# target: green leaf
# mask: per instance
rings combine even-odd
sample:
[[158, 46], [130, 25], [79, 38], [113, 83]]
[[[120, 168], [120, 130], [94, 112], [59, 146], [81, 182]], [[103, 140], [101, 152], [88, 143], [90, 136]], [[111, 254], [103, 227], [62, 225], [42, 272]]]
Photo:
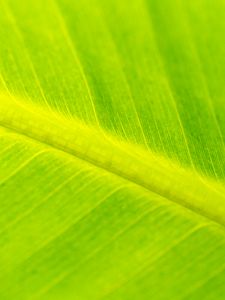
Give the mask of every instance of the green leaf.
[[225, 16], [225, 1], [149, 0], [35, 0], [0, 0], [0, 246], [0, 300], [52, 299], [103, 300], [187, 299], [222, 300], [225, 294], [225, 148], [225, 50], [224, 46]]

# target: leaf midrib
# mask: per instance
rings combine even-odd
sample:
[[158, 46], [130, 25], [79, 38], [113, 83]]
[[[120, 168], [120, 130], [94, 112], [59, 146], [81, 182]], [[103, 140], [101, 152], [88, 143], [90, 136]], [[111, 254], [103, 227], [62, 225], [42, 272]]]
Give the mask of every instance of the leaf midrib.
[[[61, 151], [63, 153], [80, 159], [94, 166], [121, 177], [163, 197], [198, 214], [216, 223], [225, 227], [225, 197], [224, 188], [219, 184], [212, 182], [208, 179], [203, 178], [193, 171], [186, 170], [160, 156], [150, 152], [147, 152], [133, 145], [119, 141], [98, 129], [92, 128], [83, 124], [78, 121], [69, 121], [52, 112], [47, 112], [40, 108], [26, 103], [17, 97], [10, 95], [2, 94], [0, 105], [0, 126], [9, 129], [13, 132]], [[206, 209], [205, 202], [208, 199], [212, 201], [207, 201], [209, 206]]]

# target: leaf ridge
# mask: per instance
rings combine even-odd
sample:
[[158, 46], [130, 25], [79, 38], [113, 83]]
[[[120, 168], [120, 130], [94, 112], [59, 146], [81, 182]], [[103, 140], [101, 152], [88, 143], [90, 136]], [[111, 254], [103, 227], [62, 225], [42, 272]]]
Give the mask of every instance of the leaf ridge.
[[[119, 176], [144, 188], [162, 196], [212, 220], [224, 226], [225, 225], [224, 202], [225, 197], [224, 189], [222, 185], [209, 179], [201, 177], [198, 173], [185, 169], [178, 165], [152, 152], [144, 150], [135, 145], [125, 143], [116, 139], [108, 134], [103, 134], [94, 128], [91, 128], [77, 121], [70, 121], [54, 113], [47, 112], [38, 107], [32, 106], [28, 104], [20, 105], [24, 101], [14, 101], [6, 95], [1, 95], [0, 110], [0, 125], [12, 130], [17, 133], [62, 151], [65, 154], [69, 154], [85, 161], [97, 167]], [[208, 206], [204, 207], [206, 199], [215, 199], [213, 202], [208, 200]], [[173, 190], [170, 189], [173, 184]]]

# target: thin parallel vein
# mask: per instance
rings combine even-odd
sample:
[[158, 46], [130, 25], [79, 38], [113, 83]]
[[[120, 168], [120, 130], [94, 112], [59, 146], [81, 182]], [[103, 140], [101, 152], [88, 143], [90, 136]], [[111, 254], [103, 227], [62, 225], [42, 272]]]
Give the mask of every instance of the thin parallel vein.
[[[4, 78], [1, 72], [0, 73], [0, 79], [2, 83], [5, 88], [7, 94], [12, 102], [15, 103], [20, 106], [26, 110], [30, 111], [29, 107], [28, 107], [24, 105], [23, 104], [21, 101], [17, 100], [15, 96], [13, 96], [12, 91], [11, 93]], [[33, 113], [32, 110], [31, 113]], [[38, 112], [37, 113], [39, 116]], [[1, 94], [0, 96], [1, 98]]]
[[140, 268], [134, 275], [124, 282], [116, 287], [111, 291], [108, 293], [104, 295], [99, 297], [97, 300], [101, 300], [106, 299], [110, 296], [116, 293], [123, 288], [129, 284], [133, 282], [139, 278], [147, 275], [153, 267], [153, 264], [168, 253], [178, 246], [180, 244], [186, 240], [195, 233], [202, 229], [211, 225], [210, 223], [204, 223], [199, 225], [195, 226], [181, 237], [181, 238], [176, 240], [168, 247], [164, 248], [164, 250], [160, 253], [153, 258], [155, 259], [152, 260], [143, 267]]
[[[0, 71], [0, 79], [2, 82], [10, 99], [11, 99], [13, 103], [15, 103], [26, 110], [33, 114], [33, 112], [30, 108], [29, 106], [24, 105], [22, 101], [17, 100], [17, 97], [13, 96], [12, 92], [10, 92], [3, 76]], [[57, 114], [51, 109], [49, 105], [47, 107], [51, 112], [52, 116], [53, 114], [56, 121], [59, 118]], [[40, 114], [38, 110], [36, 110], [35, 113], [42, 118], [44, 116]], [[48, 118], [48, 122], [51, 122], [50, 118], [49, 120]], [[46, 116], [47, 114], [49, 112], [46, 112]], [[9, 133], [11, 134], [14, 132]], [[4, 128], [7, 129], [7, 127]], [[1, 94], [0, 96], [1, 98]]]
[[[133, 94], [131, 90], [131, 87], [128, 80], [126, 73], [123, 68], [119, 51], [115, 41], [112, 36], [111, 31], [105, 18], [105, 16], [101, 6], [100, 6], [98, 2], [98, 10], [101, 16], [103, 23], [104, 24], [109, 36], [116, 54], [118, 64], [119, 64], [121, 72], [122, 72], [125, 84], [127, 88], [129, 99], [131, 102], [136, 118], [137, 122], [138, 122], [145, 145], [148, 150], [149, 148], [145, 133], [144, 132], [143, 126], [140, 119], [139, 113], [138, 113], [136, 105]], [[128, 140], [130, 139], [128, 138], [127, 138]]]
[[[187, 140], [187, 139], [183, 125], [181, 120], [180, 115], [178, 111], [176, 102], [173, 95], [170, 86], [170, 91], [172, 102], [174, 103], [174, 107], [181, 129], [182, 133], [185, 143], [190, 161], [193, 168], [193, 171], [198, 175], [199, 175], [199, 179], [200, 179], [204, 182], [205, 182], [199, 174], [194, 166]], [[99, 5], [99, 11], [102, 17], [102, 19], [105, 25], [106, 25], [107, 31], [111, 40], [113, 45], [114, 45], [115, 52], [117, 55], [119, 65], [122, 66], [119, 53], [114, 40], [111, 34], [111, 32], [107, 23], [105, 20], [105, 17]], [[127, 81], [127, 77], [122, 67], [121, 68], [121, 70], [124, 75], [126, 86], [127, 86], [129, 91], [130, 97], [134, 105], [135, 112], [138, 118], [139, 118], [139, 116], [135, 106], [135, 102], [132, 94], [131, 91], [129, 82]], [[146, 144], [147, 142], [142, 126], [141, 126], [143, 134], [145, 141], [147, 148], [149, 148], [147, 144]], [[126, 136], [126, 130], [123, 128], [123, 131]], [[123, 124], [121, 122], [121, 126], [123, 127]], [[209, 187], [210, 187], [208, 184], [206, 185]], [[162, 60], [161, 57], [160, 58], [160, 60]], [[159, 53], [159, 51], [158, 54], [160, 57]], [[212, 190], [216, 191], [215, 189]], [[168, 83], [169, 85], [171, 84], [169, 83]]]
[[[190, 43], [192, 52], [193, 53], [198, 65], [198, 69], [199, 69], [202, 82], [205, 89], [206, 97], [204, 98], [207, 104], [208, 104], [209, 112], [211, 112], [211, 115], [218, 133], [218, 136], [220, 140], [221, 144], [223, 144], [223, 148], [221, 147], [220, 147], [225, 153], [224, 149], [225, 145], [224, 140], [218, 120], [216, 115], [215, 110], [208, 86], [206, 79], [205, 74], [202, 69], [202, 66], [201, 61], [197, 47], [193, 37], [193, 33], [190, 25], [189, 22], [187, 14], [186, 14], [181, 1], [179, 1], [184, 17], [186, 29], [188, 33]], [[211, 164], [214, 172], [215, 176], [219, 179], [217, 172], [214, 166], [214, 164], [210, 155]], [[220, 170], [224, 173], [223, 169]], [[217, 153], [216, 156], [219, 158]]]
[[[23, 44], [24, 48], [24, 53], [26, 57], [28, 63], [30, 67], [31, 71], [33, 75], [38, 88], [43, 99], [48, 109], [51, 110], [51, 108], [48, 102], [43, 89], [37, 73], [34, 65], [30, 56], [29, 50], [28, 50], [22, 33], [19, 26], [18, 25], [15, 17], [10, 7], [7, 3], [6, 1], [3, 1], [5, 9], [7, 13], [8, 17], [10, 21], [13, 26], [14, 30], [20, 41]], [[7, 85], [5, 82], [4, 78], [2, 77], [5, 84], [6, 89], [8, 92], [10, 97], [11, 97], [11, 93], [10, 93]], [[13, 99], [14, 101], [16, 100], [14, 99]]]
[[[196, 53], [194, 53], [193, 45], [191, 43], [190, 38], [190, 34], [189, 34], [187, 42], [191, 46], [191, 50], [193, 53], [196, 60]], [[199, 173], [202, 173], [204, 174], [205, 171], [206, 175], [207, 173], [207, 167], [204, 161], [203, 160], [203, 165], [204, 171], [203, 173], [201, 170], [202, 169], [198, 170]], [[182, 24], [184, 25], [186, 32], [187, 34], [189, 30], [187, 24], [185, 24], [185, 17], [183, 17], [182, 20]], [[217, 173], [214, 166], [214, 165], [213, 161], [211, 164], [211, 166], [216, 177], [218, 179]], [[170, 77], [169, 73], [167, 72], [166, 71], [167, 75], [168, 80]], [[177, 7], [181, 8], [180, 7], [180, 2], [178, 3], [177, 1]], [[206, 147], [205, 152], [209, 150]], [[211, 154], [210, 153], [210, 157], [211, 161], [212, 161]], [[183, 14], [183, 10], [181, 10], [180, 13], [182, 12]], [[224, 173], [222, 169], [221, 168], [222, 173]], [[203, 177], [201, 180], [204, 181]], [[151, 20], [151, 17], [149, 13], [150, 18]], [[209, 96], [209, 95], [206, 97], [207, 98]], [[148, 10], [149, 12], [151, 11], [149, 10]], [[154, 34], [157, 35], [157, 33]], [[207, 101], [207, 99], [206, 100], [203, 101]], [[195, 171], [197, 172], [197, 170]], [[159, 49], [160, 51], [160, 48]], [[202, 77], [202, 74], [201, 75]], [[168, 81], [169, 83], [169, 80]], [[218, 155], [217, 156], [218, 158]]]
[[0, 155], [2, 155], [6, 152], [8, 152], [6, 151], [12, 149], [19, 143], [17, 142], [13, 142], [15, 143], [11, 143], [11, 144], [7, 146], [2, 149], [1, 148]]
[[5, 80], [2, 73], [0, 71], [0, 79], [5, 89], [7, 94], [12, 101], [14, 103], [18, 104], [23, 107], [25, 107], [18, 101], [17, 101], [16, 97], [13, 97], [12, 93], [11, 93]]
[[87, 77], [84, 71], [84, 69], [78, 55], [77, 51], [75, 47], [74, 42], [71, 37], [62, 13], [58, 5], [57, 0], [51, 0], [55, 13], [56, 16], [59, 21], [60, 28], [65, 38], [67, 45], [68, 45], [75, 62], [78, 66], [84, 83], [87, 91], [88, 95], [92, 108], [95, 119], [96, 125], [100, 128], [99, 121], [95, 107], [93, 95], [92, 96], [91, 90], [89, 86]]
[[[36, 210], [42, 206], [45, 203], [53, 196], [58, 192], [59, 193], [61, 189], [73, 179], [80, 174], [86, 171], [78, 171], [70, 176], [66, 179], [54, 189], [45, 197], [39, 202], [35, 205], [16, 218], [11, 222], [7, 224], [0, 230], [0, 235], [9, 230], [9, 229], [17, 224], [30, 215]], [[53, 171], [56, 171], [61, 168], [59, 166]]]
[[[172, 104], [175, 112], [176, 117], [178, 121], [183, 138], [187, 152], [188, 156], [190, 160], [191, 166], [194, 171], [196, 171], [190, 149], [187, 135], [186, 135], [184, 126], [178, 109], [176, 100], [174, 94], [172, 90], [171, 84], [169, 80], [167, 80], [166, 76], [165, 76], [169, 94], [170, 94], [170, 99], [172, 100]], [[147, 9], [146, 5], [146, 1], [148, 0], [144, 0], [143, 3], [146, 8], [147, 16], [148, 14], [148, 19], [149, 27], [152, 32], [153, 41], [157, 51], [157, 55], [160, 61], [161, 67], [162, 67], [165, 74], [167, 74], [167, 72], [165, 70], [164, 62], [161, 54], [159, 50], [159, 46], [157, 41], [155, 37], [155, 32], [153, 29], [152, 22], [149, 9]]]
[[201, 58], [199, 54], [198, 48], [194, 39], [193, 34], [193, 30], [189, 22], [189, 19], [185, 9], [183, 6], [183, 2], [179, 0], [182, 10], [183, 15], [185, 16], [186, 24], [187, 29], [189, 34], [190, 40], [194, 54], [198, 62], [199, 67], [201, 74], [202, 80], [207, 93], [207, 97], [205, 98], [207, 101], [209, 108], [211, 112], [219, 134], [219, 136], [224, 147], [225, 147], [224, 139], [218, 119], [216, 115], [215, 109], [210, 91], [208, 86], [206, 77], [205, 73], [202, 68], [202, 62]]
[[[36, 255], [41, 251], [42, 251], [47, 248], [50, 244], [54, 244], [55, 241], [61, 236], [67, 232], [73, 227], [76, 226], [85, 219], [98, 208], [104, 203], [107, 199], [115, 194], [125, 187], [129, 185], [130, 184], [125, 184], [115, 188], [104, 196], [105, 197], [102, 197], [100, 201], [96, 202], [96, 204], [91, 208], [84, 212], [84, 214], [72, 223], [67, 226], [66, 226], [58, 231], [56, 236], [52, 237], [45, 241], [45, 243], [36, 251], [27, 257], [25, 259], [21, 264], [21, 265], [28, 261], [32, 259], [32, 257]], [[81, 187], [77, 190], [77, 193], [80, 193], [92, 183], [96, 178], [94, 180], [93, 178], [88, 182], [87, 182]]]
[[[17, 100], [17, 97], [16, 97], [12, 94], [8, 88], [6, 83], [1, 73], [0, 71], [0, 79], [2, 82], [10, 99], [14, 103], [25, 110], [25, 111], [29, 111], [32, 115], [34, 112], [28, 105], [24, 105], [23, 101], [21, 101]], [[50, 112], [51, 110], [51, 115], [55, 118], [52, 120], [48, 118], [48, 122], [53, 123], [58, 120], [60, 122], [62, 122], [62, 117], [61, 117], [50, 108], [50, 105], [49, 108]], [[19, 132], [18, 131], [8, 127], [1, 124], [0, 123], [0, 127], [2, 127], [7, 130], [9, 129], [12, 131], [8, 134], [10, 135], [15, 134], [16, 136]], [[40, 117], [43, 118], [43, 114], [46, 118], [48, 115], [48, 111], [45, 112], [45, 115], [43, 109], [42, 114], [38, 111], [40, 110], [35, 110], [35, 114]], [[1, 99], [1, 95], [0, 93], [0, 97]], [[32, 139], [36, 140], [35, 138]], [[53, 148], [55, 148], [54, 146]]]
[[186, 300], [192, 299], [189, 297], [194, 294], [198, 290], [202, 288], [218, 275], [224, 271], [225, 271], [225, 264], [222, 264], [219, 268], [214, 271], [216, 272], [211, 272], [207, 279], [205, 279], [197, 284], [193, 286], [191, 286], [191, 291], [190, 291], [185, 295], [183, 296], [181, 300], [183, 299]]
[[18, 172], [22, 170], [30, 164], [33, 160], [41, 155], [41, 154], [49, 152], [49, 150], [48, 150], [44, 149], [46, 150], [41, 150], [36, 153], [33, 155], [23, 163], [17, 168], [8, 176], [2, 179], [4, 180], [0, 182], [0, 187], [8, 181], [13, 177], [18, 174]]
[[[208, 184], [207, 180], [200, 174], [199, 175], [199, 170], [196, 169], [193, 159], [190, 149], [188, 138], [185, 132], [185, 129], [178, 108], [177, 104], [170, 81], [165, 77], [166, 79], [167, 84], [168, 88], [168, 91], [172, 100], [172, 101], [177, 119], [180, 126], [181, 131], [184, 141], [185, 145], [192, 169], [198, 177], [206, 186], [210, 188], [216, 192], [219, 192], [215, 188]], [[154, 30], [152, 30], [152, 38], [153, 36], [155, 46], [157, 50], [157, 54], [158, 56], [165, 74], [167, 74], [166, 69], [165, 71], [164, 61], [160, 52], [158, 43], [155, 37], [155, 33], [156, 34]], [[152, 24], [152, 22], [149, 9], [147, 9], [146, 4], [146, 0], [144, 0], [144, 5], [145, 5], [148, 16], [150, 30], [153, 28], [150, 24]], [[224, 149], [225, 151], [225, 146]]]
[[40, 291], [37, 295], [38, 298], [49, 292], [51, 290], [58, 284], [67, 278], [71, 276], [81, 267], [89, 262], [94, 259], [96, 255], [97, 255], [103, 250], [114, 242], [120, 237], [130, 231], [133, 227], [138, 225], [141, 220], [150, 213], [154, 212], [157, 208], [158, 207], [153, 207], [155, 208], [148, 209], [142, 214], [134, 221], [130, 223], [121, 230], [118, 233], [111, 237], [111, 239], [106, 243], [92, 251], [90, 255], [87, 256], [85, 260], [81, 261], [80, 262], [72, 271], [65, 272], [63, 273], [59, 276], [49, 285]]
[[3, 85], [7, 93], [12, 100], [13, 101], [15, 101], [11, 95], [11, 94], [5, 80], [3, 75], [0, 69], [0, 78], [1, 82]]

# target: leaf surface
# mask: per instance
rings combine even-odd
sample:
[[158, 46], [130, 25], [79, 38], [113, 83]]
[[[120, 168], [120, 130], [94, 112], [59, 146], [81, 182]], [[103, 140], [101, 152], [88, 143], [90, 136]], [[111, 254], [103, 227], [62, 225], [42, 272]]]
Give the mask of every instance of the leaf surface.
[[225, 60], [223, 40], [225, 7], [223, 1], [181, 1], [127, 0], [88, 0], [72, 1], [68, 0], [28, 1], [0, 0], [0, 201], [1, 205], [0, 218], [0, 258], [1, 268], [0, 299], [109, 299], [113, 300], [136, 299], [224, 299], [225, 261], [225, 190], [224, 186], [225, 164], [224, 90]]

